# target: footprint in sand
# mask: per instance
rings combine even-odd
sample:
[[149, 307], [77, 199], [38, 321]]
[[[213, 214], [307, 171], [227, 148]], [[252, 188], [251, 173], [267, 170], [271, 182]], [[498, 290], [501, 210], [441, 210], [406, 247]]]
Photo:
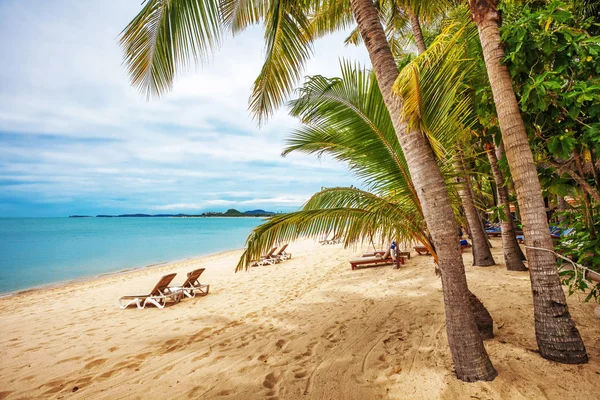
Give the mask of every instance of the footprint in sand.
[[108, 360], [106, 359], [97, 359], [93, 361], [92, 361], [85, 365], [84, 369], [88, 369], [99, 366], [103, 364]]
[[308, 374], [308, 372], [303, 368], [297, 368], [292, 371], [293, 373], [294, 371], [294, 376], [296, 379], [300, 379], [305, 378]]
[[99, 378], [103, 379], [107, 379], [113, 376], [116, 372], [115, 370], [111, 370], [99, 375]]
[[267, 375], [266, 376], [263, 382], [263, 385], [265, 388], [272, 389], [276, 386], [278, 382], [280, 377], [274, 372], [272, 372]]
[[66, 362], [75, 361], [81, 359], [81, 356], [74, 356], [76, 357], [72, 357], [61, 360], [56, 363], [57, 364], [65, 363]]
[[209, 356], [210, 354], [210, 352], [207, 352], [203, 354], [195, 357], [191, 360], [194, 362], [201, 360]]

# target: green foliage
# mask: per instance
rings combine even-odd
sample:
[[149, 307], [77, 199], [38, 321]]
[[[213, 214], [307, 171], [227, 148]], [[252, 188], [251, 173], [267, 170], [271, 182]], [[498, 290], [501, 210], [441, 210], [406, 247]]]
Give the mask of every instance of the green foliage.
[[132, 84], [148, 97], [161, 95], [170, 90], [177, 70], [186, 68], [193, 62], [198, 62], [220, 44], [221, 36], [219, 0], [192, 1], [184, 0], [148, 0], [140, 12], [127, 26], [121, 34], [120, 43], [124, 51], [124, 62], [128, 69]]
[[594, 26], [594, 19], [578, 14], [572, 5], [555, 0], [536, 8], [528, 5], [518, 6], [507, 3], [504, 7], [504, 22], [501, 30], [502, 38], [506, 45], [506, 62], [512, 77], [524, 120], [536, 147], [547, 152], [550, 157], [568, 159], [577, 146], [594, 147], [599, 150], [600, 112], [600, 37], [592, 36], [588, 30]]
[[[310, 77], [298, 91], [299, 97], [291, 103], [291, 114], [301, 120], [304, 125], [291, 135], [283, 155], [296, 151], [320, 155], [326, 154], [348, 164], [350, 168], [364, 183], [371, 192], [350, 188], [326, 189], [314, 195], [300, 211], [283, 216], [276, 216], [254, 230], [246, 242], [247, 247], [237, 269], [246, 268], [251, 260], [255, 260], [275, 244], [290, 241], [302, 236], [326, 236], [343, 237], [345, 245], [378, 237], [384, 241], [399, 240], [418, 241], [435, 253], [427, 236], [419, 200], [411, 180], [403, 153], [373, 72], [347, 62], [341, 62], [342, 78]], [[445, 107], [446, 86], [439, 84], [436, 91], [426, 85], [444, 80], [423, 79], [417, 86], [425, 95], [442, 97], [436, 116], [433, 108], [424, 109], [422, 123], [427, 123], [430, 132], [438, 132], [440, 137], [431, 137], [441, 146], [452, 146], [457, 131], [443, 130], [441, 124], [444, 116], [452, 113], [451, 107]], [[436, 62], [419, 68], [425, 77], [431, 76], [427, 68], [439, 66], [447, 53], [435, 46], [433, 55], [424, 53], [422, 59]], [[441, 166], [447, 182], [452, 181], [454, 174], [448, 163]], [[456, 213], [460, 203], [455, 191], [450, 190]], [[449, 86], [454, 96], [458, 92], [453, 81]], [[457, 63], [453, 57], [447, 57], [448, 63]], [[413, 68], [411, 62], [404, 68]], [[436, 125], [440, 129], [430, 129]]]
[[[577, 161], [588, 162], [591, 168], [591, 154], [600, 150], [600, 40], [596, 35], [599, 21], [593, 17], [594, 2], [584, 1], [564, 2], [557, 0], [547, 2], [527, 3], [523, 5], [511, 2], [502, 3], [503, 19], [501, 35], [506, 47], [506, 64], [510, 72], [534, 155], [539, 167], [540, 181], [546, 194], [582, 196], [578, 186], [569, 175], [558, 173], [553, 166], [569, 164], [578, 155]], [[589, 221], [593, 213], [582, 206], [567, 212], [568, 222], [565, 227], [576, 228], [574, 233], [561, 239], [558, 250], [576, 262], [598, 272], [600, 265], [600, 241], [596, 235], [600, 221]], [[588, 300], [593, 297], [598, 298], [600, 286], [589, 284], [575, 271], [562, 271], [561, 275], [570, 292], [582, 290], [588, 292]], [[595, 186], [594, 180], [587, 176], [582, 176], [591, 186]]]
[[[589, 229], [588, 223], [585, 219], [583, 210], [577, 209], [563, 213], [567, 219], [564, 226], [576, 229], [571, 233], [561, 237], [559, 242], [556, 247], [557, 251], [575, 262], [586, 267], [593, 271], [600, 273], [600, 237], [591, 233], [593, 231]], [[593, 281], [585, 280], [581, 272], [566, 270], [561, 272], [561, 276], [563, 283], [569, 287], [569, 293], [572, 294], [577, 291], [588, 293], [584, 301], [588, 301], [593, 298], [600, 304], [600, 283], [594, 283]], [[597, 215], [600, 210], [596, 210], [596, 215], [594, 223], [595, 232], [600, 231], [600, 217]], [[564, 264], [568, 264], [566, 261], [559, 259], [559, 263]]]

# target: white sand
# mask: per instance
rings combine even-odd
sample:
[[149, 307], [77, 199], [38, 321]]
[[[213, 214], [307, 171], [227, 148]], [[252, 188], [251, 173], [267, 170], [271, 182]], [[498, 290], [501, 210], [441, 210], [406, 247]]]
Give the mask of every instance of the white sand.
[[[351, 271], [347, 260], [361, 253], [360, 249], [344, 249], [340, 246], [321, 246], [311, 241], [303, 241], [289, 246], [293, 259], [277, 265], [254, 268], [248, 273], [233, 273], [239, 251], [62, 286], [0, 299], [0, 399], [36, 398], [175, 399], [183, 398], [270, 399], [456, 399], [600, 398], [600, 321], [593, 316], [595, 304], [583, 304], [575, 295], [568, 299], [571, 312], [586, 343], [591, 362], [580, 366], [556, 364], [543, 359], [536, 353], [529, 279], [527, 273], [507, 272], [502, 264], [488, 268], [466, 267], [472, 291], [480, 297], [494, 318], [496, 337], [485, 344], [499, 375], [494, 382], [464, 384], [454, 377], [445, 331], [441, 284], [434, 274], [430, 256], [415, 256], [399, 271], [388, 266]], [[116, 299], [121, 295], [148, 292], [164, 273], [177, 272], [174, 283], [182, 283], [186, 272], [199, 267], [207, 267], [201, 282], [211, 284], [210, 295], [186, 300], [161, 310], [155, 308], [119, 310]], [[496, 261], [503, 262], [499, 241], [494, 240]], [[470, 265], [470, 254], [465, 254], [466, 264]]]

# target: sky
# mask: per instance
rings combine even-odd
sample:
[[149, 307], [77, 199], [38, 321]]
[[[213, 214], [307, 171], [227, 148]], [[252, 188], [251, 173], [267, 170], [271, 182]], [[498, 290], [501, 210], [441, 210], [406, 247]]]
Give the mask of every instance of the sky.
[[[196, 213], [212, 211], [263, 209], [276, 212], [297, 210], [312, 194], [324, 187], [357, 185], [357, 181], [342, 163], [299, 153], [281, 157], [286, 138], [299, 125], [283, 108], [260, 129], [248, 111], [248, 100], [253, 82], [264, 60], [264, 43], [262, 27], [255, 27], [235, 37], [227, 37], [208, 63], [179, 75], [171, 92], [158, 99], [148, 100], [130, 85], [118, 41], [119, 33], [141, 9], [141, 0], [52, 0], [0, 0], [0, 201], [0, 217], [57, 217], [61, 216], [133, 213]], [[339, 59], [344, 58], [370, 65], [364, 47], [343, 47], [344, 32], [319, 40], [304, 75], [339, 76]]]

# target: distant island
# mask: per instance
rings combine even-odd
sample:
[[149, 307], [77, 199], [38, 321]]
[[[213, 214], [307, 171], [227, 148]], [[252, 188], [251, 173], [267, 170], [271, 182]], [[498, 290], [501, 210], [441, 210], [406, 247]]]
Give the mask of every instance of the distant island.
[[[96, 218], [114, 218], [137, 217], [164, 217], [187, 218], [219, 217], [267, 217], [275, 215], [276, 213], [260, 209], [241, 212], [235, 209], [230, 209], [225, 212], [205, 212], [201, 214], [181, 214], [183, 213], [175, 214], [143, 214], [139, 213], [133, 214], [109, 215], [96, 215]], [[92, 216], [82, 215], [70, 215], [69, 218], [89, 218]]]

